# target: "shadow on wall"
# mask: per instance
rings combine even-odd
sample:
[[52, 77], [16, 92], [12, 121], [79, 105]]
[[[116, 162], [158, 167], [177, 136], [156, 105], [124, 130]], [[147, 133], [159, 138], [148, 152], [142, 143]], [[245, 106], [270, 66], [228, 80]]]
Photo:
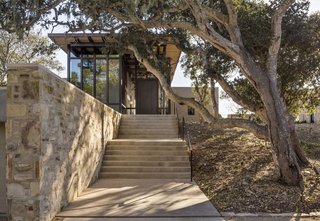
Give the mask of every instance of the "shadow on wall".
[[[85, 189], [97, 178], [104, 152], [106, 142], [116, 136], [121, 114], [115, 111], [44, 68], [37, 65], [16, 65], [9, 68], [8, 85], [8, 124], [7, 133], [8, 177], [7, 177], [9, 213], [11, 218], [24, 216], [23, 217], [42, 220], [51, 220], [60, 209], [65, 206]], [[28, 208], [23, 211], [16, 211], [16, 208]]]
[[6, 111], [6, 87], [0, 87], [0, 214], [4, 214], [7, 213], [6, 196], [6, 178], [5, 180], [6, 172], [6, 166], [5, 139], [5, 131]]

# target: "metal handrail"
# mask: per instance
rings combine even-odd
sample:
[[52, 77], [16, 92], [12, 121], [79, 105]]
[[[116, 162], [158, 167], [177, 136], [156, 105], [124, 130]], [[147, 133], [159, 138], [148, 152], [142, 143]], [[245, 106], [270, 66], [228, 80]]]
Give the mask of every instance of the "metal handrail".
[[177, 118], [178, 122], [178, 138], [182, 138], [181, 134], [181, 130], [180, 126], [181, 128], [180, 121], [178, 113], [176, 106], [175, 108], [174, 111], [175, 109], [175, 114]]
[[188, 148], [189, 157], [191, 172], [190, 170], [191, 174], [191, 183], [193, 180], [193, 151], [190, 139], [190, 135], [188, 130], [187, 132]]
[[180, 138], [186, 142], [188, 146], [189, 161], [190, 163], [191, 173], [190, 178], [192, 183], [193, 179], [193, 151], [190, 138], [190, 134], [188, 130], [186, 124], [184, 116], [182, 119], [181, 132], [180, 129], [180, 121], [178, 118], [179, 126], [179, 138]]

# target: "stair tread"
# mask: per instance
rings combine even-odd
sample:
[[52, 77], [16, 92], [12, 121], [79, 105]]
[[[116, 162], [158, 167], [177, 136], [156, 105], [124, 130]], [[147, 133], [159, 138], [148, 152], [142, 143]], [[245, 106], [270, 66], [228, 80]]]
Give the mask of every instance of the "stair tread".
[[118, 139], [109, 141], [106, 146], [106, 150], [103, 156], [103, 160], [100, 172], [101, 178], [114, 178], [161, 179], [167, 179], [188, 178], [190, 175], [190, 165], [186, 142], [178, 138], [178, 126], [177, 117], [173, 115], [123, 115], [120, 123], [120, 127], [118, 133]]
[[[167, 167], [156, 166], [158, 167], [152, 166], [153, 167], [141, 166], [103, 166], [100, 168], [165, 168]], [[187, 166], [181, 167], [183, 166], [166, 166], [169, 168], [191, 168]]]
[[184, 174], [188, 175], [191, 173], [187, 172], [169, 172], [165, 171], [149, 172], [139, 172], [141, 171], [137, 172], [112, 172], [104, 171], [99, 173], [103, 174], [107, 174], [105, 173], [112, 174], [120, 174], [118, 175], [125, 174], [170, 174], [168, 175], [177, 174]]

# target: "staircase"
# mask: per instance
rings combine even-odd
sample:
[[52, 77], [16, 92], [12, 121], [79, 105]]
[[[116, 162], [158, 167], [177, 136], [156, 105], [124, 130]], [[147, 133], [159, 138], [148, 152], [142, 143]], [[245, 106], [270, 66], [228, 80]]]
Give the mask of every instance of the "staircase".
[[99, 179], [87, 189], [57, 215], [57, 221], [102, 221], [106, 220], [119, 221], [223, 221], [218, 212], [212, 205], [206, 196], [202, 193], [197, 184], [190, 181], [190, 166], [186, 143], [178, 138], [178, 125], [177, 120], [174, 116], [152, 115], [123, 115], [121, 120], [118, 139], [110, 140], [107, 144]]
[[119, 130], [118, 139], [178, 139], [178, 122], [176, 116], [172, 115], [122, 115], [122, 117]]
[[178, 125], [177, 118], [172, 115], [123, 115], [120, 124], [118, 139], [108, 141], [100, 173], [100, 178], [125, 179], [190, 179], [190, 166], [186, 143], [178, 138]]

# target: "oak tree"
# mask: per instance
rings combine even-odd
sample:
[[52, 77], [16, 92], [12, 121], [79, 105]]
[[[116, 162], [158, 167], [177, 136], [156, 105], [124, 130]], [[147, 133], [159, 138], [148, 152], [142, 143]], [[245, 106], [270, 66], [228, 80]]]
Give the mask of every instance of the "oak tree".
[[[290, 185], [302, 185], [301, 167], [308, 164], [296, 134], [294, 123], [294, 117], [290, 114], [281, 89], [278, 63], [281, 46], [287, 43], [282, 41], [282, 36], [286, 34], [282, 28], [285, 14], [293, 11], [296, 6], [295, 0], [284, 0], [274, 1], [269, 6], [270, 11], [266, 26], [255, 25], [251, 30], [260, 33], [263, 46], [256, 45], [254, 50], [249, 46], [241, 25], [239, 5], [242, 1], [249, 6], [252, 1], [246, 0], [239, 1], [227, 0], [137, 0], [133, 1], [121, 0], [87, 0], [25, 1], [20, 4], [11, 4], [13, 0], [0, 6], [1, 15], [0, 26], [10, 31], [16, 31], [27, 30], [38, 21], [45, 21], [44, 25], [67, 25], [71, 31], [85, 30], [106, 32], [117, 36], [124, 34], [118, 40], [126, 48], [132, 51], [140, 63], [144, 65], [148, 71], [157, 77], [168, 98], [178, 103], [184, 103], [196, 109], [208, 123], [222, 127], [242, 127], [254, 132], [258, 137], [269, 138], [274, 155], [275, 160], [278, 164], [281, 178], [284, 182]], [[180, 97], [173, 92], [168, 82], [168, 68], [164, 58], [160, 58], [153, 55], [151, 46], [165, 40], [159, 40], [159, 34], [173, 34], [177, 32], [186, 37], [181, 39], [177, 44], [195, 46], [193, 39], [209, 44], [236, 64], [248, 84], [252, 86], [257, 93], [262, 105], [253, 111], [259, 114], [268, 127], [261, 125], [256, 122], [238, 119], [222, 119], [210, 114], [205, 107], [193, 99]], [[54, 7], [54, 15], [46, 16]], [[59, 16], [64, 14], [68, 15], [61, 18]], [[149, 45], [150, 41], [155, 43]]]

